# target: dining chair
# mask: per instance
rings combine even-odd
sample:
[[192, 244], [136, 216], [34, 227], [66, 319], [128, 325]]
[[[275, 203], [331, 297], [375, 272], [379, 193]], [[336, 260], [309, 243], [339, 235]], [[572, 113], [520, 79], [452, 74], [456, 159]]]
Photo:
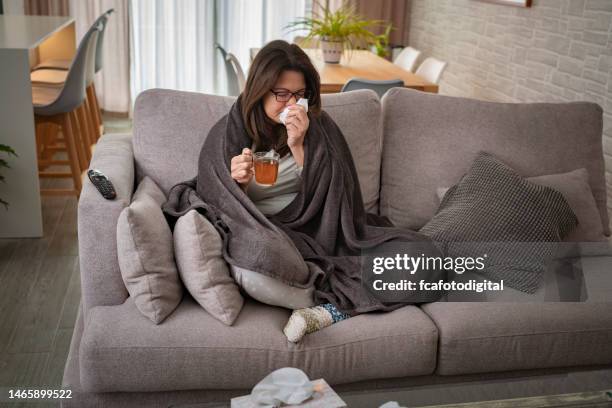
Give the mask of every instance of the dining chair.
[[82, 111], [78, 113], [86, 98], [86, 92], [85, 88], [88, 66], [95, 57], [95, 49], [101, 26], [97, 25], [90, 28], [81, 41], [68, 71], [66, 79], [62, 87], [48, 86], [32, 86], [32, 96], [37, 134], [37, 146], [41, 145], [46, 135], [38, 131], [44, 126], [50, 124], [61, 127], [64, 143], [68, 158], [66, 162], [52, 160], [50, 164], [69, 165], [70, 173], [49, 172], [39, 171], [39, 177], [61, 178], [66, 177], [73, 179], [73, 189], [41, 189], [41, 194], [48, 195], [80, 195], [82, 185], [81, 180], [81, 174], [88, 168], [88, 155], [86, 149], [86, 142], [82, 139], [87, 137], [84, 128], [87, 124], [83, 119]]
[[344, 85], [341, 90], [341, 92], [346, 92], [361, 89], [370, 89], [376, 92], [380, 98], [390, 89], [396, 87], [404, 87], [404, 82], [402, 79], [380, 80], [371, 80], [359, 78], [350, 78]]
[[226, 61], [230, 64], [235, 73], [237, 78], [239, 91], [242, 92], [244, 89], [246, 81], [246, 77], [241, 65], [239, 61], [235, 55], [231, 53], [227, 53]]
[[393, 62], [395, 64], [408, 71], [413, 72], [417, 61], [421, 54], [421, 51], [411, 47], [405, 47], [397, 56]]
[[252, 64], [256, 56], [260, 49], [259, 47], [251, 47], [250, 49], [249, 47], [249, 51], [250, 63]]
[[223, 60], [224, 62], [227, 56], [227, 52], [219, 43], [215, 43], [214, 45], [217, 50], [221, 53]]
[[448, 64], [445, 62], [432, 57], [428, 57], [420, 65], [415, 73], [430, 82], [436, 84], [438, 84], [441, 76]]
[[220, 51], [225, 68], [228, 85], [228, 96], [238, 96], [240, 93], [240, 89], [238, 77], [236, 72], [234, 68], [230, 62], [228, 62], [228, 52], [219, 44], [215, 42], [215, 48]]

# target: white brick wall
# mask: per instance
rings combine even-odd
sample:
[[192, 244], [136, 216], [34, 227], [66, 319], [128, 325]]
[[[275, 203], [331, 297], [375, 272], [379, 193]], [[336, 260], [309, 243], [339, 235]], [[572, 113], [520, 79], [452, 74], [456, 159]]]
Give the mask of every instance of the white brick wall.
[[423, 51], [423, 56], [434, 56], [450, 63], [440, 82], [440, 93], [496, 101], [523, 102], [591, 101], [598, 103], [604, 110], [604, 124], [603, 141], [607, 173], [609, 212], [612, 218], [612, 0], [533, 0], [532, 8], [520, 8], [489, 3], [476, 0], [408, 0], [409, 31], [405, 43]]

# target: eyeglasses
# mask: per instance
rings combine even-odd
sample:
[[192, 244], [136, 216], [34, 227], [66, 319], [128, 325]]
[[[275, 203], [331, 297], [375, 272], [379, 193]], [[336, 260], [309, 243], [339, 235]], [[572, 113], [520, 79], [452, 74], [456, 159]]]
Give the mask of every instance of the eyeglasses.
[[308, 99], [310, 97], [310, 93], [305, 89], [299, 90], [295, 92], [291, 92], [285, 89], [273, 90], [271, 88], [270, 92], [274, 94], [277, 102], [285, 102], [289, 101], [293, 96], [297, 102], [300, 98], [304, 98]]

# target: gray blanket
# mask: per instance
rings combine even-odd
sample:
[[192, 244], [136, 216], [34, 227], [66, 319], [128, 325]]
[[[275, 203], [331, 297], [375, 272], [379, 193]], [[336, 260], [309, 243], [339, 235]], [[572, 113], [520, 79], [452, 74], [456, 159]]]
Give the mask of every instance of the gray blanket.
[[[315, 301], [322, 303], [330, 302], [340, 310], [352, 315], [373, 311], [389, 311], [413, 302], [409, 296], [400, 302], [385, 302], [364, 289], [361, 267], [362, 250], [371, 250], [384, 242], [399, 241], [415, 243], [419, 252], [412, 255], [438, 256], [440, 251], [424, 235], [405, 229], [395, 228], [387, 218], [366, 213], [353, 160], [342, 132], [326, 112], [316, 116], [309, 113], [310, 125], [304, 140], [305, 157], [300, 189], [295, 199], [279, 213], [269, 217], [262, 214], [230, 175], [230, 159], [241, 153], [244, 147], [251, 147], [252, 141], [245, 130], [240, 113], [240, 98], [228, 114], [216, 123], [210, 131], [201, 150], [197, 178], [173, 186], [163, 209], [171, 225], [178, 217], [195, 208], [213, 224], [223, 238], [223, 255], [228, 263], [267, 275], [295, 287], [315, 286]], [[420, 302], [437, 300], [442, 293], [433, 293], [412, 297]], [[443, 279], [446, 274], [442, 271], [427, 271], [431, 280]]]

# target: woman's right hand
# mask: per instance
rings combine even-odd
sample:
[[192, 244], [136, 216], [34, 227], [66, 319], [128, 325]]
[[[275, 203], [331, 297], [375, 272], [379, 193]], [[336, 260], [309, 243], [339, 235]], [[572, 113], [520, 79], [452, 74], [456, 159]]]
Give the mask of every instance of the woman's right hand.
[[247, 148], [244, 148], [241, 155], [235, 156], [231, 159], [231, 176], [244, 190], [248, 185], [250, 181], [254, 174], [253, 160], [253, 156], [251, 150]]

